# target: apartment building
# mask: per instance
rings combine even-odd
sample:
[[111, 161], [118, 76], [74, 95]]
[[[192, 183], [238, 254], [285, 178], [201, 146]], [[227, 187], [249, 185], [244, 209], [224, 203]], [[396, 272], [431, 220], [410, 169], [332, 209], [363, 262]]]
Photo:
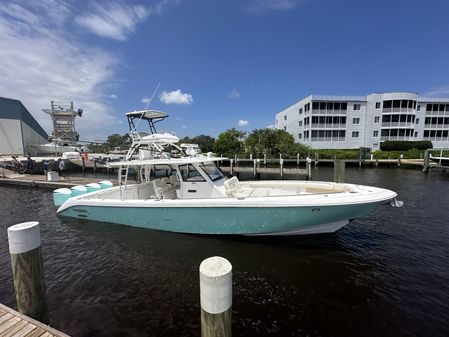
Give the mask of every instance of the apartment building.
[[380, 148], [380, 143], [387, 140], [428, 140], [432, 141], [434, 148], [449, 147], [449, 98], [439, 98], [419, 97], [416, 93], [406, 92], [392, 92], [388, 93], [373, 93], [366, 96], [333, 96], [311, 95], [276, 114], [275, 121], [275, 128], [285, 130], [294, 136], [295, 140], [313, 148], [344, 149], [367, 147], [375, 150]]

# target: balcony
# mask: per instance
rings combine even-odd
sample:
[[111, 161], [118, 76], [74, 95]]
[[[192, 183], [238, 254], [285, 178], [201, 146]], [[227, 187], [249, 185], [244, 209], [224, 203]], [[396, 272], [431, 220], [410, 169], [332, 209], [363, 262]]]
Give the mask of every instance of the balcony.
[[322, 142], [326, 141], [339, 142], [345, 141], [345, 138], [340, 138], [322, 137], [311, 137], [311, 141], [314, 142]]
[[449, 111], [426, 111], [425, 115], [428, 116], [449, 116]]
[[381, 136], [381, 141], [394, 140], [412, 140], [414, 139], [413, 136]]

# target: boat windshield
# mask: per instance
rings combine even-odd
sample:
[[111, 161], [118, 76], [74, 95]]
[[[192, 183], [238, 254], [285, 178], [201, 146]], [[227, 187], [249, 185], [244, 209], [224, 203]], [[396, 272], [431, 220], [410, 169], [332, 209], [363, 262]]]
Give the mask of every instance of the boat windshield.
[[179, 168], [182, 178], [183, 181], [188, 182], [205, 182], [205, 180], [201, 175], [193, 166], [194, 165], [188, 164], [190, 165], [183, 165], [179, 166]]
[[224, 174], [222, 172], [217, 166], [215, 163], [216, 162], [205, 162], [207, 163], [202, 163], [200, 166], [203, 171], [207, 174], [212, 181], [220, 180], [220, 179], [224, 178]]

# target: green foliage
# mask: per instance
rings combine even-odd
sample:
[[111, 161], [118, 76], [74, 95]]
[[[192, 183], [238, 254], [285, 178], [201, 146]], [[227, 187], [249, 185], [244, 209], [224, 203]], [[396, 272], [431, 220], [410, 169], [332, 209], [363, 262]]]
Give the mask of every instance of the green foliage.
[[405, 151], [413, 149], [424, 150], [426, 149], [433, 148], [432, 142], [430, 141], [384, 141], [386, 142], [382, 142], [380, 147], [382, 151]]
[[309, 151], [310, 153], [310, 157], [313, 158], [315, 157], [315, 153], [318, 154], [319, 158], [324, 159], [359, 159], [360, 155], [360, 149], [313, 149]]
[[123, 136], [119, 134], [113, 134], [109, 136], [108, 136], [107, 140], [105, 143], [101, 144], [89, 144], [88, 146], [89, 152], [103, 153], [107, 153], [111, 150], [113, 150], [117, 147], [119, 147], [123, 149], [125, 149], [129, 148], [132, 142], [131, 139], [128, 134], [123, 135]]
[[229, 157], [234, 156], [234, 154], [240, 154], [243, 150], [244, 146], [243, 145], [243, 141], [246, 133], [233, 128], [225, 131], [219, 134], [219, 136], [215, 140], [213, 146], [213, 152], [218, 155], [223, 155]]
[[246, 157], [253, 153], [253, 157], [262, 158], [265, 153], [268, 158], [273, 157], [277, 157], [281, 153], [284, 157], [288, 157], [292, 158], [296, 156], [298, 152], [302, 156], [306, 156], [308, 149], [305, 145], [295, 143], [293, 136], [284, 130], [280, 130], [267, 128], [262, 129], [255, 129], [250, 133], [245, 142], [245, 151]]
[[203, 153], [205, 153], [213, 151], [213, 147], [215, 139], [211, 136], [202, 134], [203, 135], [199, 135], [192, 138], [186, 137], [182, 138], [179, 143], [181, 144], [183, 143], [198, 144], [198, 145]]
[[422, 150], [415, 149], [411, 149], [407, 151], [385, 151], [379, 150], [372, 152], [374, 160], [375, 159], [399, 159], [402, 153], [404, 159], [417, 159], [424, 158], [424, 151]]

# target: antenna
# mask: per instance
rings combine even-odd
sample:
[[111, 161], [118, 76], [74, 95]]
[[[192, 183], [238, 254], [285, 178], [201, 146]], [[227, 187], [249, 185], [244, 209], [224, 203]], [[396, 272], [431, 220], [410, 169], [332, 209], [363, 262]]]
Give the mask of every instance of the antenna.
[[[157, 92], [158, 91], [161, 84], [160, 82], [159, 82], [151, 97], [148, 102], [145, 108], [146, 111], [148, 107], [152, 101]], [[137, 122], [135, 128], [137, 131], [137, 128], [143, 116], [144, 115], [142, 115]]]

